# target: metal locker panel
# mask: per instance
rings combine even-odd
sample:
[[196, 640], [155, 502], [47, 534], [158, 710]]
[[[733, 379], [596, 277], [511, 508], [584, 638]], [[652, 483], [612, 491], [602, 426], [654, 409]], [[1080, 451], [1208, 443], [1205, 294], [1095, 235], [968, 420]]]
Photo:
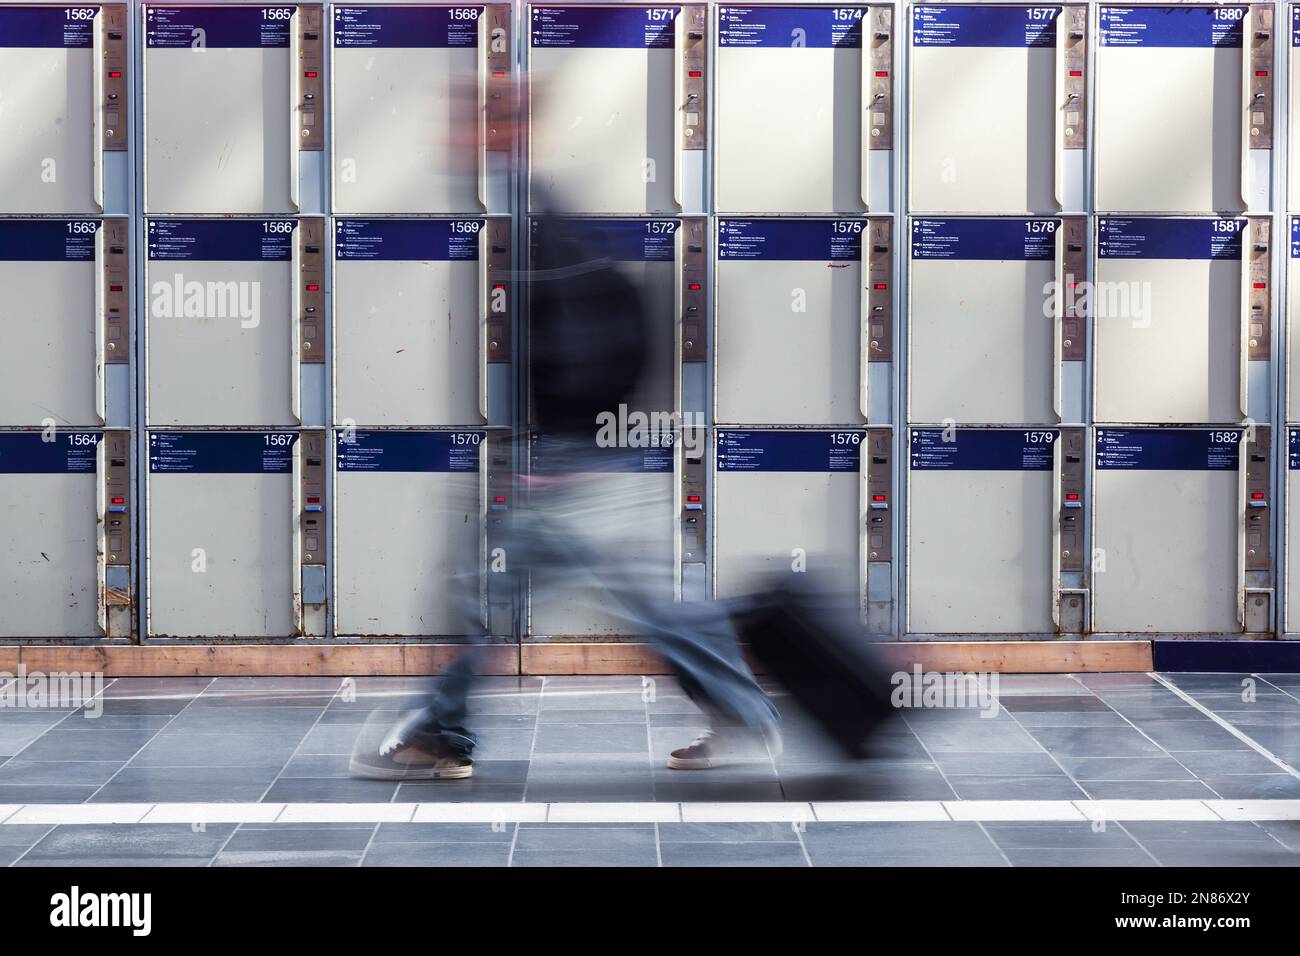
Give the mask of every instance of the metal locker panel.
[[989, 213], [1044, 212], [1062, 208], [1057, 196], [1057, 35], [1060, 7], [964, 6], [913, 6], [909, 89], [910, 207], [913, 211]]
[[[541, 217], [530, 220], [530, 252], [536, 258], [540, 244], [554, 242], [573, 245], [583, 257], [600, 257], [601, 265], [614, 267], [636, 288], [649, 315], [650, 333], [657, 345], [646, 357], [641, 382], [627, 404], [629, 410], [648, 414], [679, 412], [677, 394], [678, 383], [676, 331], [680, 313], [675, 277], [680, 267], [674, 262], [682, 245], [675, 239], [682, 222], [675, 219], [612, 219]], [[533, 280], [565, 282], [564, 274], [551, 278], [541, 274]], [[580, 269], [584, 263], [574, 262], [573, 267]]]
[[863, 20], [869, 7], [723, 6], [718, 8], [715, 187], [716, 207], [719, 211], [751, 213], [858, 212], [866, 210], [866, 176], [868, 145], [863, 136], [864, 84], [862, 57]]
[[95, 153], [102, 148], [96, 140], [95, 66], [94, 51], [99, 8], [95, 6], [0, 6], [0, 113], [6, 120], [4, 175], [0, 179], [0, 211], [28, 213], [86, 213], [100, 210], [95, 194]]
[[96, 454], [100, 433], [59, 430], [51, 436], [38, 432], [0, 433], [0, 546], [7, 557], [0, 575], [0, 637], [43, 638], [103, 637], [99, 626], [98, 537]]
[[907, 583], [908, 631], [915, 633], [1054, 633], [1053, 606], [1053, 445], [1061, 433], [1054, 429], [915, 429], [910, 429], [907, 512]]
[[463, 636], [481, 632], [479, 605], [484, 503], [480, 488], [480, 454], [483, 432], [359, 431], [336, 435], [334, 601], [335, 633], [347, 636]]
[[480, 354], [479, 316], [481, 305], [478, 234], [483, 220], [378, 220], [340, 219], [335, 221], [334, 329], [336, 421], [380, 426], [481, 424], [479, 389], [484, 359]]
[[1300, 632], [1300, 429], [1289, 428], [1287, 467], [1285, 474], [1286, 484], [1285, 525], [1282, 532], [1286, 535], [1285, 604], [1285, 614], [1282, 628], [1286, 634]]
[[1247, 6], [1179, 6], [1155, 7], [1102, 7], [1096, 70], [1095, 199], [1098, 210], [1167, 212], [1244, 210], [1247, 143], [1243, 143], [1243, 28]]
[[864, 590], [861, 450], [865, 431], [747, 431], [718, 429], [715, 440], [714, 559], [715, 597], [720, 599], [750, 594], [779, 574], [808, 572], [851, 594]]
[[1287, 288], [1286, 365], [1286, 386], [1287, 390], [1286, 421], [1300, 420], [1300, 217], [1292, 216], [1290, 220], [1290, 250], [1286, 263], [1288, 275]]
[[719, 219], [715, 279], [715, 331], [716, 421], [731, 424], [861, 424], [866, 420], [867, 392], [863, 326], [868, 297], [863, 285], [862, 252], [866, 220], [753, 220]]
[[1055, 277], [1055, 233], [1060, 221], [1052, 219], [912, 219], [910, 275], [909, 360], [909, 420], [934, 424], [946, 421], [987, 424], [1055, 421], [1053, 394], [1056, 363], [1050, 289]]
[[147, 317], [148, 417], [152, 425], [240, 426], [293, 424], [293, 380], [297, 373], [293, 344], [295, 339], [293, 266], [296, 220], [153, 220], [148, 220]]
[[530, 192], [532, 208], [587, 213], [660, 213], [677, 211], [675, 138], [674, 17], [679, 7], [595, 6], [550, 7], [530, 6], [529, 61], [530, 115]]
[[145, 208], [149, 212], [227, 214], [296, 211], [297, 150], [291, 68], [291, 37], [296, 6], [169, 7], [145, 5]]
[[1097, 429], [1093, 484], [1093, 630], [1101, 632], [1238, 632], [1238, 537], [1241, 527], [1239, 500], [1238, 445], [1241, 429]]
[[1092, 308], [1095, 332], [1095, 421], [1114, 423], [1183, 423], [1239, 421], [1244, 416], [1244, 353], [1241, 346], [1242, 286], [1241, 253], [1244, 219], [1122, 219], [1102, 217], [1098, 225], [1098, 253]]
[[332, 68], [333, 203], [337, 213], [481, 212], [478, 161], [470, 132], [477, 129], [478, 18], [483, 7], [369, 6], [333, 8]]
[[[595, 573], [556, 566], [552, 560], [540, 561], [531, 567], [529, 633], [539, 636], [629, 636], [636, 632], [635, 614], [605, 588], [633, 588], [641, 600], [671, 605], [675, 596], [673, 450], [666, 447], [592, 447], [589, 470], [578, 474], [561, 467], [567, 489], [557, 514], [532, 512], [535, 517], [557, 517], [573, 538], [551, 543], [588, 555]], [[533, 434], [531, 455], [533, 475], [548, 473], [548, 438]]]
[[1300, 150], [1293, 145], [1300, 141], [1297, 137], [1300, 131], [1297, 125], [1297, 115], [1300, 111], [1300, 62], [1300, 4], [1289, 4], [1289, 20], [1290, 24], [1288, 52], [1288, 111], [1289, 115], [1288, 128], [1287, 172], [1289, 201], [1286, 208], [1300, 208]]
[[60, 426], [102, 424], [101, 409], [97, 408], [96, 392], [102, 358], [97, 351], [97, 233], [103, 224], [97, 220], [0, 220], [0, 283], [5, 293], [0, 299], [0, 325], [5, 331], [6, 345], [0, 361], [0, 426], [41, 426], [48, 421]]
[[154, 637], [223, 637], [246, 638], [288, 637], [296, 635], [294, 532], [292, 456], [297, 436], [289, 432], [154, 432], [149, 432], [147, 503], [148, 633]]

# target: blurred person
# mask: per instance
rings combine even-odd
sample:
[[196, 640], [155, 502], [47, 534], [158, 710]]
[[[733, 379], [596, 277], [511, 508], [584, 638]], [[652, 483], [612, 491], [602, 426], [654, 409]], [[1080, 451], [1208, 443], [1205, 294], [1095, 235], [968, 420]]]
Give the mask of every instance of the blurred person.
[[[643, 500], [634, 493], [591, 494], [611, 455], [643, 451], [597, 447], [599, 417], [625, 406], [650, 413], [672, 411], [672, 336], [656, 330], [642, 290], [607, 257], [598, 233], [565, 228], [565, 221], [543, 215], [530, 276], [529, 363], [534, 425], [540, 438], [532, 472], [521, 480], [527, 491], [523, 509], [513, 517], [507, 552], [515, 570], [577, 576], [599, 594], [623, 633], [642, 635], [666, 662], [687, 695], [703, 710], [711, 726], [695, 742], [673, 751], [666, 762], [676, 770], [707, 769], [735, 760], [742, 750], [760, 742], [773, 752], [780, 751], [780, 715], [743, 660], [728, 607], [712, 602], [674, 602], [671, 561], [642, 560], [646, 507], [671, 504]], [[444, 672], [425, 707], [402, 718], [375, 744], [360, 737], [350, 765], [354, 775], [383, 779], [462, 779], [472, 775], [475, 738], [467, 706], [481, 649], [471, 646]], [[478, 588], [467, 583], [460, 589], [467, 623], [478, 615]]]

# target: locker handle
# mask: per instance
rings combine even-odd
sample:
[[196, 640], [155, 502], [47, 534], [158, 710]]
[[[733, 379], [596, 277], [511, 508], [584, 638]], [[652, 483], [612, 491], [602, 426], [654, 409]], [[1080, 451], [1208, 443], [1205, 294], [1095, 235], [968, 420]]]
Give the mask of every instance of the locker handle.
[[105, 393], [106, 363], [105, 328], [106, 324], [104, 287], [105, 279], [104, 247], [107, 224], [104, 220], [99, 222], [94, 239], [94, 282], [93, 305], [94, 363], [94, 391], [95, 413], [99, 424], [106, 424], [106, 397]]
[[1244, 419], [1249, 419], [1250, 415], [1249, 403], [1250, 321], [1252, 288], [1250, 262], [1247, 251], [1252, 223], [1247, 219], [1242, 226], [1240, 266], [1239, 339], [1238, 347], [1239, 353], [1239, 410]]
[[1061, 446], [1064, 439], [1064, 430], [1058, 432], [1053, 448], [1052, 508], [1051, 523], [1052, 546], [1051, 551], [1051, 609], [1053, 625], [1059, 632], [1061, 624], [1060, 606], [1061, 596], [1061, 582], [1060, 527], [1062, 511], [1062, 497]]
[[296, 423], [301, 424], [301, 356], [302, 348], [301, 325], [301, 294], [303, 281], [300, 242], [303, 223], [298, 222], [290, 240], [291, 258], [290, 326], [290, 409], [291, 417]]
[[302, 69], [298, 25], [299, 12], [295, 5], [291, 14], [289, 26], [289, 95], [290, 99], [288, 156], [289, 172], [289, 202], [294, 211], [300, 210], [300, 153], [299, 149], [301, 92], [300, 85], [300, 74]]
[[683, 168], [685, 147], [684, 125], [686, 105], [685, 100], [685, 47], [686, 33], [684, 27], [685, 12], [683, 7], [675, 16], [673, 21], [674, 51], [673, 78], [674, 89], [673, 140], [672, 174], [673, 178], [673, 202], [678, 211], [684, 210], [682, 185], [684, 174]]
[[92, 96], [93, 97], [91, 143], [92, 195], [93, 203], [98, 211], [103, 212], [104, 206], [103, 145], [104, 109], [103, 77], [104, 61], [103, 38], [102, 32], [104, 12], [101, 6], [96, 10], [92, 32]]
[[1243, 430], [1239, 441], [1238, 458], [1237, 534], [1237, 594], [1236, 607], [1238, 624], [1244, 632], [1246, 625], [1246, 593], [1247, 589], [1246, 568], [1246, 526], [1248, 510], [1247, 485], [1248, 438], [1254, 426], [1248, 425]]
[[487, 22], [489, 18], [490, 9], [485, 6], [477, 19], [477, 45], [476, 56], [477, 64], [476, 107], [477, 111], [475, 148], [476, 152], [477, 198], [484, 212], [488, 211], [487, 178], [487, 126], [488, 48], [490, 37], [490, 29]]
[[291, 614], [296, 636], [304, 636], [304, 613], [302, 595], [302, 552], [301, 527], [303, 467], [302, 458], [302, 448], [303, 440], [301, 435], [294, 435], [291, 459], [292, 464], [291, 487], [290, 531], [291, 545]]
[[1052, 405], [1054, 416], [1058, 422], [1063, 421], [1062, 405], [1063, 377], [1063, 343], [1064, 327], [1063, 318], [1066, 283], [1064, 256], [1064, 234], [1066, 230], [1064, 220], [1058, 220], [1054, 236], [1054, 277], [1056, 284], [1056, 293], [1053, 304], [1053, 351], [1052, 374]]
[[1063, 210], [1062, 185], [1065, 145], [1064, 140], [1064, 122], [1060, 114], [1068, 108], [1065, 87], [1065, 49], [1068, 32], [1060, 28], [1065, 9], [1061, 8], [1056, 15], [1057, 19], [1054, 78], [1055, 90], [1055, 100], [1058, 104], [1057, 114], [1053, 118], [1053, 199], [1058, 210]]
[[105, 535], [106, 497], [106, 461], [107, 443], [105, 434], [101, 433], [96, 446], [95, 465], [96, 536], [95, 541], [96, 561], [97, 627], [107, 637], [107, 560]]
[[490, 244], [488, 235], [490, 223], [484, 219], [478, 233], [478, 281], [477, 314], [478, 329], [477, 342], [477, 357], [479, 413], [485, 423], [489, 421], [488, 358], [489, 353], [488, 332], [489, 327], [488, 316], [491, 307], [491, 290], [489, 286], [489, 272], [488, 267]]

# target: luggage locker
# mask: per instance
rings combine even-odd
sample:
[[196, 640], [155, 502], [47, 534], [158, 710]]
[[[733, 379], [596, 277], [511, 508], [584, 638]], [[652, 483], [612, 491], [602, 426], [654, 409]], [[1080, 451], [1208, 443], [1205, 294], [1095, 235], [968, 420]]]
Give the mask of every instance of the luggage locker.
[[321, 4], [172, 6], [143, 5], [144, 52], [145, 212], [169, 214], [213, 214], [321, 212], [321, 158], [324, 124], [323, 8]]
[[7, 293], [0, 303], [0, 322], [8, 343], [0, 362], [0, 426], [29, 427], [128, 425], [131, 413], [130, 384], [128, 229], [125, 219], [0, 219], [0, 281]]
[[1191, 423], [1240, 421], [1248, 414], [1261, 421], [1270, 419], [1269, 340], [1271, 221], [1266, 218], [1102, 218], [1098, 220], [1096, 283], [1091, 291], [1096, 341], [1094, 377], [1096, 421], [1110, 423]]
[[1088, 115], [1087, 102], [1087, 4], [1058, 7], [988, 5], [982, 4], [912, 7], [909, 91], [910, 207], [913, 212], [991, 213], [1038, 212], [1084, 209]]
[[1094, 465], [1093, 602], [1094, 630], [1102, 632], [1171, 632], [1206, 633], [1263, 632], [1271, 629], [1269, 429], [1228, 427], [1210, 428], [1097, 428]]
[[481, 632], [486, 622], [485, 592], [487, 519], [491, 506], [485, 493], [487, 436], [483, 431], [340, 431], [335, 438], [335, 521], [334, 525], [335, 633], [342, 636], [464, 636]]
[[1124, 212], [1262, 211], [1269, 209], [1272, 113], [1273, 4], [1221, 6], [1181, 4], [1174, 6], [1101, 6], [1099, 13], [1099, 46], [1096, 65], [1095, 206], [1098, 210]]
[[0, 432], [0, 543], [8, 557], [0, 577], [0, 601], [6, 609], [0, 621], [0, 636], [11, 638], [92, 638], [132, 636], [129, 434], [123, 431], [53, 430]]
[[888, 219], [719, 219], [715, 273], [715, 416], [718, 423], [780, 425], [850, 425], [890, 421], [892, 352], [892, 221]]
[[1283, 532], [1286, 536], [1285, 599], [1286, 603], [1284, 621], [1280, 629], [1289, 635], [1300, 631], [1300, 560], [1296, 559], [1300, 552], [1300, 429], [1289, 427], [1287, 468], [1285, 473], [1286, 487], [1285, 519]]
[[335, 421], [378, 426], [470, 425], [509, 420], [511, 333], [508, 297], [510, 265], [510, 224], [507, 220], [461, 219], [336, 219], [334, 249]]
[[[1039, 634], [1082, 629], [1082, 601], [1079, 594], [1083, 539], [1081, 528], [1084, 462], [1082, 430], [1024, 426], [1016, 428], [911, 428], [908, 441], [907, 556], [907, 631], [922, 634]], [[1073, 584], [1064, 574], [1075, 573]]]
[[129, 182], [127, 107], [127, 4], [59, 5], [0, 5], [0, 115], [5, 116], [6, 138], [3, 180], [0, 184], [0, 214], [126, 213]]
[[331, 88], [333, 206], [336, 212], [352, 214], [506, 212], [509, 207], [509, 159], [513, 144], [511, 12], [509, 5], [473, 6], [381, 5], [360, 7], [336, 6], [332, 9]]
[[148, 432], [147, 531], [147, 595], [148, 633], [153, 637], [261, 638], [300, 636], [303, 632], [301, 520], [302, 455], [299, 435], [293, 431], [256, 431], [233, 432], [153, 431]]
[[1077, 291], [1086, 281], [1085, 219], [1081, 217], [1055, 219], [912, 219], [909, 273], [909, 419], [916, 423], [958, 422], [988, 424], [1082, 420], [1085, 313]]
[[706, 70], [706, 5], [658, 6], [581, 4], [570, 6], [529, 5], [529, 112], [530, 207], [535, 211], [645, 214], [704, 211], [704, 153], [707, 141]]
[[147, 413], [151, 425], [206, 426], [286, 425], [323, 422], [324, 372], [324, 227], [320, 219], [150, 219], [147, 223], [147, 257], [148, 315], [146, 323]]
[[731, 213], [833, 213], [888, 212], [891, 206], [894, 115], [893, 8], [889, 6], [717, 6], [716, 159], [714, 173], [715, 209]]

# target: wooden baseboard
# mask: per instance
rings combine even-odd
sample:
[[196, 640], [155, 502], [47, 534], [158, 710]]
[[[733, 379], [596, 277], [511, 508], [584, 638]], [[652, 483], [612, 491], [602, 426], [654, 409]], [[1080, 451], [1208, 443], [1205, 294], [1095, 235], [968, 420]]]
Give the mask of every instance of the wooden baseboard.
[[[97, 672], [109, 677], [250, 676], [414, 676], [441, 672], [464, 648], [461, 644], [251, 644], [207, 645], [0, 645], [0, 672], [16, 673], [21, 665], [28, 673], [62, 671]], [[926, 671], [996, 672], [1009, 673], [1142, 672], [1153, 670], [1151, 641], [993, 641], [903, 642], [879, 645], [890, 667], [908, 671], [918, 664]], [[645, 643], [606, 642], [494, 645], [484, 648], [482, 670], [491, 675], [576, 675], [667, 674], [666, 666]]]

